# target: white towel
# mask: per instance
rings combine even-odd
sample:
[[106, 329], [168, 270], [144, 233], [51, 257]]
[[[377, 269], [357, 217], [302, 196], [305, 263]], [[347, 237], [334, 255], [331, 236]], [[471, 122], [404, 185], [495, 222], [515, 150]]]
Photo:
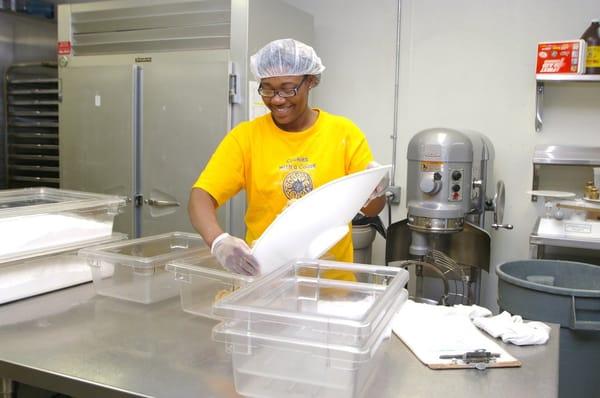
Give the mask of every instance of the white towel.
[[452, 307], [457, 314], [467, 315], [471, 320], [475, 318], [482, 317], [486, 317], [492, 315], [492, 312], [487, 308], [476, 305], [470, 305], [468, 306], [466, 305], [459, 304]]
[[498, 315], [490, 317], [477, 317], [473, 319], [473, 323], [478, 327], [497, 339], [499, 337], [506, 343], [511, 343], [517, 345], [535, 345], [544, 344], [548, 341], [550, 334], [550, 327], [541, 322], [523, 322], [522, 317], [517, 315], [513, 316], [509, 313], [505, 311]]

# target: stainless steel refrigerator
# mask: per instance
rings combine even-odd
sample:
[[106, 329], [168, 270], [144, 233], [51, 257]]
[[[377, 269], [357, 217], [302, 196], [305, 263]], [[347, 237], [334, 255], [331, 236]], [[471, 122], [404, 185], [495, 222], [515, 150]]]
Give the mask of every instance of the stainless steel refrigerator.
[[[130, 204], [116, 220], [116, 229], [133, 237], [177, 230], [192, 231], [187, 214], [187, 201], [191, 186], [220, 141], [231, 127], [247, 117], [248, 56], [269, 40], [291, 36], [310, 43], [312, 39], [312, 17], [282, 2], [275, 0], [216, 0], [194, 1], [119, 0], [59, 6], [59, 81], [61, 102], [59, 107], [61, 187], [71, 189], [128, 196]], [[226, 229], [241, 237], [243, 233], [244, 199], [239, 197], [219, 211], [219, 220]], [[278, 24], [267, 23], [275, 18]]]

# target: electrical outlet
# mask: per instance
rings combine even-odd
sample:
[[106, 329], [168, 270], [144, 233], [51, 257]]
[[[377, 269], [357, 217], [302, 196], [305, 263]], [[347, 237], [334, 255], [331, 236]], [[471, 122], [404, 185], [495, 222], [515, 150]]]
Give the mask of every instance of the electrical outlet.
[[386, 195], [387, 197], [391, 197], [391, 201], [389, 201], [393, 204], [399, 205], [401, 202], [401, 187], [399, 186], [389, 186], [386, 191]]

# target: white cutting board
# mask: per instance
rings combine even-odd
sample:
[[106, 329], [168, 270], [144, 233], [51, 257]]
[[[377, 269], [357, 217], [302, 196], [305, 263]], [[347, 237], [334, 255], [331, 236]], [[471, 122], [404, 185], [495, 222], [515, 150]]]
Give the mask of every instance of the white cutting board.
[[260, 274], [266, 274], [293, 260], [302, 259], [316, 259], [323, 255], [341, 239], [349, 230], [349, 223], [366, 202], [383, 177], [391, 170], [392, 165], [386, 165], [355, 173], [329, 182], [312, 191], [300, 199], [294, 202], [277, 217], [254, 244], [252, 252], [260, 264]]

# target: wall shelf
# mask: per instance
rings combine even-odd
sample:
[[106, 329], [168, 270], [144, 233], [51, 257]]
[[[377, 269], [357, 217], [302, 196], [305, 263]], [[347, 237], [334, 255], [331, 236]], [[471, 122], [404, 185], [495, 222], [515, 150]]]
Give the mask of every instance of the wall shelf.
[[535, 128], [536, 132], [541, 132], [543, 125], [543, 105], [544, 87], [545, 83], [551, 83], [555, 84], [562, 83], [571, 83], [575, 82], [582, 83], [600, 83], [600, 75], [582, 75], [560, 74], [536, 74], [536, 102], [535, 106], [536, 110], [535, 121]]

